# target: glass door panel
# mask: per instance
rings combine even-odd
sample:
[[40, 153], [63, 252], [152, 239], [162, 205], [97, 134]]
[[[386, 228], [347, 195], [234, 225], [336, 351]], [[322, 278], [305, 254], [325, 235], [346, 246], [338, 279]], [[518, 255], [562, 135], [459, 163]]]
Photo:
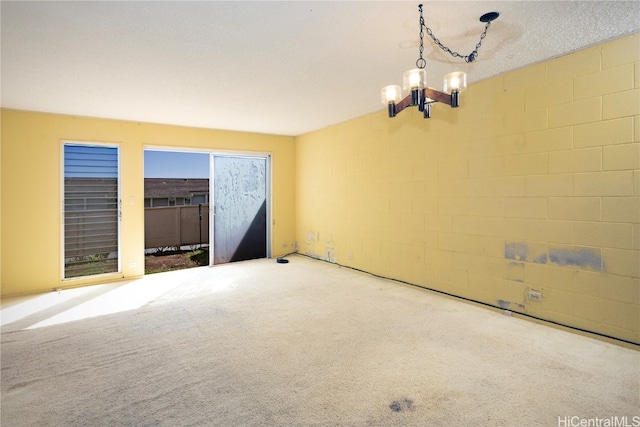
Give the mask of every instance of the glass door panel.
[[268, 257], [268, 158], [262, 157], [247, 157], [220, 155], [213, 155], [213, 221], [214, 225], [213, 236], [213, 264], [219, 264], [244, 260]]

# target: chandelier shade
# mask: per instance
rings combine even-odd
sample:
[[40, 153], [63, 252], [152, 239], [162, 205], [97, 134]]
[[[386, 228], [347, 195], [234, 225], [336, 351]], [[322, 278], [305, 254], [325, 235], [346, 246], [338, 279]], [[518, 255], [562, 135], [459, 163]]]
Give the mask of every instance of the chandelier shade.
[[462, 72], [453, 72], [444, 76], [443, 87], [443, 91], [447, 93], [451, 93], [455, 91], [461, 92], [465, 90], [467, 86], [466, 77], [466, 73]]
[[384, 87], [381, 91], [381, 100], [384, 106], [390, 103], [395, 103], [399, 102], [402, 98], [402, 93], [401, 89], [399, 85], [390, 85]]
[[413, 90], [420, 89], [424, 89], [426, 86], [426, 72], [424, 69], [416, 68], [406, 71], [403, 75], [403, 90], [405, 94], [409, 94]]

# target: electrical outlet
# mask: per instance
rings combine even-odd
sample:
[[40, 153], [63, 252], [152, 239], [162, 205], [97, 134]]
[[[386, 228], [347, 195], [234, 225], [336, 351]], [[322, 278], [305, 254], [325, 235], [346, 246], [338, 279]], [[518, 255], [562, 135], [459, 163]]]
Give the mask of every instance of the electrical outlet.
[[529, 290], [528, 293], [528, 299], [534, 301], [542, 301], [542, 293], [541, 291], [533, 290]]

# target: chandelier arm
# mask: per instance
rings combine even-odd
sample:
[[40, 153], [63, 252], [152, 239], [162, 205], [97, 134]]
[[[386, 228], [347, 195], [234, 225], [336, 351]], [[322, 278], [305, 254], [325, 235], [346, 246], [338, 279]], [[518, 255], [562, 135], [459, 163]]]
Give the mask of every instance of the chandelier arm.
[[451, 94], [427, 87], [424, 91], [426, 97], [435, 101], [451, 106], [452, 102]]
[[403, 110], [408, 107], [412, 105], [412, 102], [411, 95], [408, 95], [400, 101], [394, 105], [395, 113], [396, 114], [400, 113]]
[[[424, 99], [426, 104], [430, 104], [432, 103], [439, 102], [447, 105], [452, 106], [452, 100], [453, 98], [451, 94], [426, 87], [423, 91], [422, 99]], [[390, 111], [389, 117], [393, 117], [399, 113], [403, 110], [413, 105], [411, 95], [407, 95], [407, 96], [397, 103], [393, 104], [393, 115]]]

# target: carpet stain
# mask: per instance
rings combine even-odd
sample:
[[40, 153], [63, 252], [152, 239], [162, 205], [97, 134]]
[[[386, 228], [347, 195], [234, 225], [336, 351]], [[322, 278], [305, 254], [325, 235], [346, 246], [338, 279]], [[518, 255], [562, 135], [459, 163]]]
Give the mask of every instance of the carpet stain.
[[414, 411], [413, 401], [409, 399], [403, 399], [401, 400], [396, 400], [392, 402], [389, 406], [389, 408], [394, 412]]

